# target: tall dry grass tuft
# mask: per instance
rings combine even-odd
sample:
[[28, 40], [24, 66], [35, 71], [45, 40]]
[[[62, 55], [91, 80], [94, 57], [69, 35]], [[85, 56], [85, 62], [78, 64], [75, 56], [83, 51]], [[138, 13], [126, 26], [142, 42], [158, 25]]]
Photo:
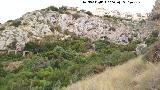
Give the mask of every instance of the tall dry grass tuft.
[[141, 59], [143, 57], [138, 57], [138, 58], [131, 60], [126, 63], [125, 64], [110, 68], [108, 68], [102, 73], [101, 74], [90, 77], [89, 78], [76, 83], [71, 85], [67, 87], [62, 89], [63, 90], [151, 90], [159, 88], [160, 90], [160, 64], [154, 65], [150, 63], [146, 62]]

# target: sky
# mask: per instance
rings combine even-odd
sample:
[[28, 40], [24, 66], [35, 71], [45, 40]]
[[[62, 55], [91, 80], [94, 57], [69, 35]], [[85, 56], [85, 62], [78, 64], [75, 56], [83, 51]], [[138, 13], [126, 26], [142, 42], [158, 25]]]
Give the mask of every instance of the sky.
[[147, 13], [151, 11], [153, 7], [155, 0], [113, 0], [116, 1], [124, 1], [137, 2], [141, 2], [139, 3], [131, 4], [127, 3], [123, 4], [125, 3], [118, 4], [108, 3], [97, 4], [99, 3], [90, 4], [92, 3], [83, 3], [83, 1], [112, 1], [110, 0], [0, 0], [0, 23], [3, 23], [9, 20], [13, 20], [20, 17], [27, 12], [30, 12], [36, 10], [45, 8], [52, 5], [58, 7], [62, 6], [79, 7], [80, 9], [84, 9], [89, 11], [93, 11], [97, 8], [102, 8], [102, 7], [109, 11], [113, 10], [117, 10], [121, 12], [141, 13]]

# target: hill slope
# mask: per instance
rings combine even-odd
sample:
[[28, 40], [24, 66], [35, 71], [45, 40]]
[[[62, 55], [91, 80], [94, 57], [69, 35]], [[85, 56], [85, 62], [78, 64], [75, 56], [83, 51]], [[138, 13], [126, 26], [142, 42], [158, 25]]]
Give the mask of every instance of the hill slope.
[[142, 61], [141, 57], [140, 57], [133, 59], [126, 63], [125, 64], [110, 68], [107, 68], [106, 71], [98, 75], [92, 76], [94, 77], [89, 77], [89, 78], [74, 84], [64, 89], [65, 90], [156, 90], [160, 89], [160, 85], [159, 84], [160, 82], [159, 77], [160, 79], [160, 74], [159, 70], [160, 68], [160, 64], [156, 65], [154, 65], [150, 63]]
[[64, 39], [71, 36], [66, 33], [73, 33], [79, 36], [81, 36], [89, 38], [92, 40], [97, 40], [105, 38], [106, 39], [111, 42], [117, 43], [120, 44], [127, 44], [132, 40], [142, 40], [148, 37], [149, 35], [152, 31], [152, 29], [147, 28], [152, 26], [148, 26], [149, 23], [145, 21], [139, 22], [135, 22], [131, 20], [127, 20], [119, 18], [104, 16], [106, 17], [100, 17], [88, 14], [88, 13], [80, 11], [70, 10], [65, 7], [57, 8], [52, 6], [45, 9], [33, 11], [34, 12], [29, 12], [25, 14], [21, 17], [15, 20], [10, 20], [5, 23], [0, 25], [0, 50], [8, 49], [9, 47], [14, 46], [12, 43], [17, 43], [23, 48], [27, 42], [35, 40], [44, 38], [46, 36], [53, 36], [57, 38]]

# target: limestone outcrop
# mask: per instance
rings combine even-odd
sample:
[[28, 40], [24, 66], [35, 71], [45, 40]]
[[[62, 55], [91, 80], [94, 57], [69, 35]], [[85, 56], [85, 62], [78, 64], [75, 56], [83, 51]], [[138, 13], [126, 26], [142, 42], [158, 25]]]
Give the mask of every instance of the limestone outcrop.
[[142, 40], [147, 37], [148, 37], [151, 31], [146, 27], [144, 26], [149, 22], [138, 22], [130, 20], [121, 19], [113, 17], [100, 17], [92, 15], [89, 15], [83, 12], [79, 11], [75, 11], [71, 13], [68, 10], [68, 13], [59, 13], [61, 12], [45, 9], [41, 10], [38, 10], [24, 14], [23, 16], [15, 20], [10, 20], [3, 24], [0, 24], [0, 50], [8, 49], [12, 46], [14, 46], [14, 43], [19, 43], [19, 45], [23, 48], [25, 44], [26, 43], [32, 40], [37, 39], [41, 39], [46, 36], [55, 35], [59, 35], [63, 39], [66, 37], [70, 37], [67, 35], [63, 33], [66, 32], [71, 32], [76, 34], [76, 35], [85, 37], [89, 38], [94, 41], [97, 40], [102, 39], [106, 39], [111, 42], [121, 44], [127, 44], [132, 40]]

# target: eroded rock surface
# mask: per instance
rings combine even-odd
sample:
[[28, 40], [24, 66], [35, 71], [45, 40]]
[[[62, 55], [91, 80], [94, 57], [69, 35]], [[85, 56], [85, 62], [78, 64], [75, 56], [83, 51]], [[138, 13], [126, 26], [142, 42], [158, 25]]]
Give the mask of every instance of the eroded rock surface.
[[132, 40], [142, 40], [147, 37], [150, 33], [152, 31], [147, 28], [149, 27], [145, 27], [146, 23], [150, 23], [148, 22], [137, 22], [129, 20], [117, 19], [113, 18], [105, 17], [90, 16], [82, 12], [78, 12], [70, 14], [71, 13], [65, 14], [60, 14], [59, 12], [45, 9], [41, 10], [39, 10], [27, 13], [18, 19], [13, 21], [9, 21], [5, 23], [0, 25], [0, 50], [9, 48], [9, 46], [13, 46], [12, 44], [13, 42], [18, 43], [19, 43], [21, 47], [24, 47], [25, 43], [35, 39], [41, 39], [46, 36], [54, 35], [56, 36], [57, 35], [61, 36], [63, 40], [65, 36], [69, 37], [63, 33], [67, 31], [75, 33], [76, 35], [90, 38], [92, 40], [106, 39], [111, 42], [121, 44], [127, 44]]

